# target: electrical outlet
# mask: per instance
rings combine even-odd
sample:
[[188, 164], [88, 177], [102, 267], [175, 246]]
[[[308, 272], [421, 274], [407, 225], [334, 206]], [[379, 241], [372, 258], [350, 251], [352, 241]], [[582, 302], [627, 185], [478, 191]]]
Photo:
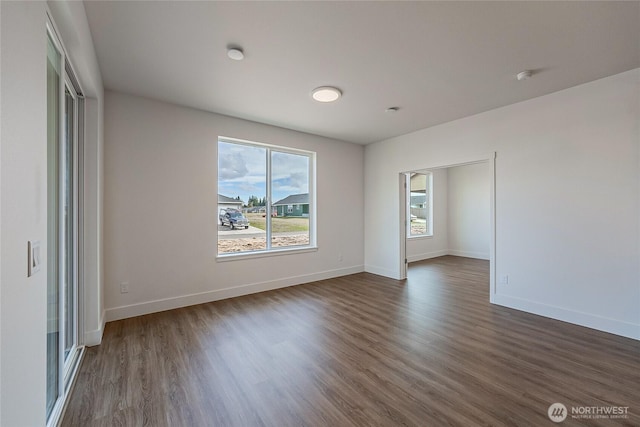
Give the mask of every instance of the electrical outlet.
[[123, 293], [128, 293], [129, 291], [129, 282], [121, 282], [120, 287], [120, 292]]
[[343, 257], [342, 253], [339, 253], [338, 256], [338, 261], [341, 262], [343, 261]]
[[509, 276], [507, 275], [502, 275], [500, 278], [500, 279], [499, 283], [505, 285], [509, 284]]

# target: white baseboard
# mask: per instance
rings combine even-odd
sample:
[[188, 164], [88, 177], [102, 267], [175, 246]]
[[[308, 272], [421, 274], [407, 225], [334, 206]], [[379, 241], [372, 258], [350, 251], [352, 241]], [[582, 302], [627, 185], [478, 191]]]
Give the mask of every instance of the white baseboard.
[[370, 273], [378, 275], [397, 280], [400, 280], [399, 276], [399, 272], [372, 265], [365, 265], [364, 267], [364, 271]]
[[106, 321], [106, 311], [103, 310], [101, 314], [100, 325], [99, 329], [94, 330], [90, 331], [86, 331], [84, 335], [84, 345], [89, 347], [93, 346], [100, 345], [103, 337], [104, 328]]
[[407, 259], [409, 263], [423, 260], [444, 256], [450, 254], [449, 251], [445, 250], [438, 250], [440, 251], [436, 251], [408, 256], [407, 255]]
[[158, 312], [194, 305], [272, 290], [352, 274], [363, 272], [365, 267], [360, 265], [351, 267], [298, 276], [289, 277], [280, 279], [221, 289], [194, 294], [185, 295], [112, 308], [106, 309], [106, 322], [113, 321]]
[[640, 325], [581, 312], [559, 307], [551, 306], [528, 300], [510, 296], [495, 294], [492, 302], [499, 305], [558, 320], [563, 321], [633, 339], [640, 340]]
[[449, 255], [463, 257], [472, 258], [476, 259], [489, 260], [490, 258], [490, 253], [466, 251], [454, 250], [449, 249], [447, 254]]
[[412, 255], [407, 257], [408, 262], [415, 262], [438, 257], [443, 256], [449, 255], [463, 257], [486, 260], [491, 259], [488, 253], [466, 251], [454, 250], [449, 250], [445, 249], [431, 252]]

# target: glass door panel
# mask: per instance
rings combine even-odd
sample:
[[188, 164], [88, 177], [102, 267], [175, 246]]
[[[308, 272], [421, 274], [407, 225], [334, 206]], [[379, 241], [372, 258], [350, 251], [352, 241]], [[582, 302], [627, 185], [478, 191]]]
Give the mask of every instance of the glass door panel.
[[76, 282], [75, 267], [76, 263], [75, 248], [75, 226], [76, 222], [74, 188], [75, 178], [75, 130], [76, 98], [65, 84], [65, 117], [64, 138], [61, 150], [61, 164], [60, 173], [61, 189], [60, 206], [62, 237], [61, 235], [62, 272], [61, 276], [63, 292], [62, 309], [62, 316], [64, 331], [64, 352], [65, 372], [71, 354], [76, 344], [76, 314], [75, 302], [76, 296]]
[[58, 213], [58, 176], [61, 102], [60, 98], [61, 78], [61, 62], [62, 56], [49, 36], [47, 42], [47, 153], [48, 157], [47, 174], [47, 216], [48, 220], [47, 243], [47, 338], [46, 414], [48, 419], [56, 403], [59, 393], [59, 350], [60, 346], [59, 325], [59, 301], [60, 297], [58, 275], [58, 244], [59, 240]]

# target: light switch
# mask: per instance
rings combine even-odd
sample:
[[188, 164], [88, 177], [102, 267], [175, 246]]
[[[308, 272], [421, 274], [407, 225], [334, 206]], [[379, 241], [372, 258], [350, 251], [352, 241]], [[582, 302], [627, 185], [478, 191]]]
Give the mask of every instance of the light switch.
[[27, 277], [30, 277], [40, 270], [41, 266], [40, 241], [28, 241], [28, 273]]

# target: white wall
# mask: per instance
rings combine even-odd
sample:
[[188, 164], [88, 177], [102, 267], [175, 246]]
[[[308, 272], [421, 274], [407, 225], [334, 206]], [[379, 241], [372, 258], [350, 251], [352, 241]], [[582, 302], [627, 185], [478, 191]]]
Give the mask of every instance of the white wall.
[[46, 258], [47, 238], [47, 195], [46, 73], [45, 2], [0, 2], [1, 16], [0, 24], [2, 65], [0, 81], [2, 97], [0, 174], [1, 216], [0, 228], [2, 237], [0, 244], [1, 279], [0, 286], [1, 326], [0, 369], [2, 376], [0, 386], [1, 426], [32, 426], [45, 425], [46, 317], [46, 261], [39, 273], [27, 279], [27, 240], [40, 240], [42, 253]]
[[84, 205], [85, 211], [84, 234], [84, 313], [84, 343], [89, 346], [100, 344], [105, 322], [103, 288], [102, 230], [103, 166], [103, 95], [98, 98], [86, 98], [85, 103], [86, 118], [93, 118], [85, 122], [85, 144], [84, 159], [85, 163], [84, 180]]
[[417, 261], [445, 255], [449, 254], [448, 253], [448, 177], [446, 169], [437, 169], [432, 171], [433, 185], [433, 236], [407, 238], [406, 246], [407, 258], [409, 262]]
[[[1, 196], [2, 182], [2, 126], [2, 87], [3, 85], [1, 81], [2, 69], [2, 55], [0, 52], [0, 196]], [[2, 348], [2, 306], [1, 302], [2, 288], [2, 263], [0, 260], [0, 349]], [[4, 227], [2, 225], [2, 196], [0, 199], [0, 243], [2, 240], [2, 231]], [[2, 7], [0, 7], [0, 51], [1, 53], [2, 41], [2, 32], [1, 28], [2, 24]], [[0, 350], [0, 385], [2, 383], [2, 351]], [[2, 419], [2, 400], [0, 396], [0, 424]], [[0, 246], [0, 256], [2, 253], [2, 249]], [[0, 387], [0, 394], [2, 393], [1, 386]]]
[[399, 247], [388, 242], [399, 242], [399, 228], [384, 226], [399, 221], [397, 210], [389, 211], [388, 206], [398, 206], [398, 172], [434, 166], [463, 163], [496, 152], [496, 276], [509, 275], [509, 285], [496, 285], [494, 301], [499, 304], [635, 338], [640, 338], [640, 230], [639, 117], [640, 68], [552, 94], [366, 146], [365, 156], [365, 270], [399, 278]]
[[[46, 282], [47, 214], [47, 134], [46, 105], [46, 18], [47, 4], [43, 2], [0, 2], [0, 52], [1, 62], [0, 83], [1, 103], [0, 128], [0, 235], [0, 341], [0, 426], [39, 426], [45, 423], [46, 346], [47, 286]], [[88, 38], [85, 12], [76, 13], [83, 3], [75, 1], [65, 13], [70, 13], [61, 23], [53, 13], [62, 36], [72, 34], [80, 40]], [[42, 270], [30, 278], [26, 277], [26, 249], [28, 239], [41, 241]], [[96, 96], [100, 97], [101, 79], [83, 69], [77, 69], [79, 79], [84, 88], [94, 88]], [[86, 51], [71, 43], [67, 50], [79, 63], [95, 61]]]
[[[105, 303], [109, 320], [324, 278], [363, 271], [363, 193], [363, 146], [356, 145], [123, 94], [107, 92], [105, 106], [105, 198], [104, 209], [105, 231]], [[217, 201], [216, 181], [217, 177], [216, 152], [218, 135], [314, 151], [317, 153], [318, 252], [313, 252], [216, 263]], [[130, 282], [130, 293], [119, 293], [119, 284], [124, 281]], [[340, 252], [344, 256], [341, 263], [337, 257]]]
[[448, 168], [447, 167], [448, 185], [448, 254], [488, 260], [490, 255], [490, 187], [491, 183], [490, 166], [488, 162]]

